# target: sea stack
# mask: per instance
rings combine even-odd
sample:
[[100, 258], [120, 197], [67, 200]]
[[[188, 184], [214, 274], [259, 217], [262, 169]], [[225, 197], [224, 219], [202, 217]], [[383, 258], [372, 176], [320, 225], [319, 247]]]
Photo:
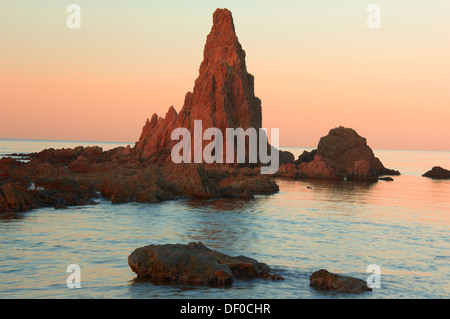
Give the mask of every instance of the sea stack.
[[378, 158], [374, 154], [372, 150], [367, 144], [366, 138], [362, 137], [353, 129], [341, 126], [330, 130], [328, 134], [320, 139], [317, 149], [310, 151], [304, 151], [294, 163], [285, 164], [281, 166], [278, 172], [278, 176], [290, 178], [308, 178], [321, 179], [373, 181], [378, 181], [379, 176], [388, 175], [401, 175], [398, 171], [386, 168]]
[[262, 119], [261, 100], [254, 95], [254, 77], [247, 72], [245, 60], [246, 55], [239, 42], [236, 34], [231, 12], [226, 9], [217, 9], [213, 15], [213, 25], [205, 44], [203, 61], [200, 66], [199, 75], [195, 83], [193, 91], [186, 94], [184, 105], [178, 114], [172, 105], [169, 109], [164, 119], [155, 114], [146, 122], [139, 140], [133, 149], [133, 153], [145, 160], [164, 154], [168, 155], [172, 146], [178, 142], [170, 140], [173, 129], [181, 127], [186, 128], [193, 134], [194, 120], [202, 120], [203, 130], [214, 126], [224, 132], [226, 128], [240, 128], [246, 129], [252, 127], [258, 130], [262, 125]]
[[422, 175], [424, 177], [426, 177], [434, 179], [450, 179], [450, 171], [441, 167], [437, 166], [433, 167], [433, 168]]
[[375, 156], [372, 150], [367, 144], [367, 139], [361, 136], [353, 129], [340, 126], [329, 131], [328, 135], [321, 138], [318, 145], [317, 151], [317, 155], [330, 161], [336, 169], [339, 174], [350, 180], [368, 180], [372, 179], [377, 180], [378, 176], [387, 175], [401, 175], [398, 171], [385, 168], [381, 161]]

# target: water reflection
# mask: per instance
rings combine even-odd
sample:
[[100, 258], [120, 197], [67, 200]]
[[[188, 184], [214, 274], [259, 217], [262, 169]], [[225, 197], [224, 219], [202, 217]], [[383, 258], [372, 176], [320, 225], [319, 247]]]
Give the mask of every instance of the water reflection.
[[217, 211], [225, 212], [229, 212], [242, 211], [246, 210], [254, 205], [254, 200], [238, 199], [223, 199], [209, 200], [191, 199], [187, 199], [183, 204], [189, 209], [194, 211], [197, 210], [201, 210], [211, 212], [219, 212]]
[[5, 223], [11, 222], [18, 221], [24, 218], [24, 213], [6, 212], [0, 212], [0, 222]]
[[195, 199], [183, 201], [180, 209], [187, 210], [191, 220], [183, 235], [186, 238], [186, 242], [195, 241], [202, 241], [207, 247], [229, 251], [234, 251], [242, 247], [242, 243], [257, 239], [259, 235], [250, 224], [257, 218], [256, 209], [258, 198], [249, 200], [243, 199], [221, 199], [204, 201]]
[[[371, 195], [377, 186], [377, 183], [345, 181], [315, 180], [287, 180], [281, 179], [276, 181], [280, 185], [282, 200], [278, 204], [287, 209], [305, 209], [313, 211], [317, 211], [317, 214], [330, 213], [337, 214], [335, 213], [357, 214], [368, 202]], [[303, 205], [298, 205], [300, 200]]]

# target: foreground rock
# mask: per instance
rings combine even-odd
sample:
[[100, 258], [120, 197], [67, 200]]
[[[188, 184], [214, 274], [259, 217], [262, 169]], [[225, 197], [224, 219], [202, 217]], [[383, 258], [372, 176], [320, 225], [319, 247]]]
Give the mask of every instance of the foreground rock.
[[367, 286], [367, 282], [363, 280], [331, 273], [324, 269], [314, 272], [310, 277], [310, 286], [315, 288], [319, 290], [328, 291], [340, 292], [345, 293], [361, 293], [373, 290]]
[[428, 177], [434, 179], [450, 179], [450, 171], [441, 167], [437, 166], [435, 166], [429, 171], [422, 175], [424, 177]]
[[264, 263], [260, 263], [253, 259], [244, 256], [232, 257], [208, 248], [201, 243], [192, 242], [186, 245], [180, 244], [150, 245], [136, 249], [128, 258], [129, 265], [136, 274], [155, 283], [171, 283], [195, 285], [203, 285], [217, 287], [222, 287], [231, 286], [235, 279], [243, 279], [260, 278], [276, 280], [281, 280], [284, 278], [274, 273], [272, 269]]
[[294, 163], [281, 165], [278, 174], [279, 177], [298, 178], [333, 179], [340, 180], [344, 179], [349, 180], [377, 181], [379, 176], [386, 175], [401, 175], [398, 171], [387, 169], [375, 155], [367, 144], [366, 139], [358, 135], [353, 129], [341, 127], [330, 130], [328, 135], [320, 139], [317, 149], [310, 152], [304, 151]]

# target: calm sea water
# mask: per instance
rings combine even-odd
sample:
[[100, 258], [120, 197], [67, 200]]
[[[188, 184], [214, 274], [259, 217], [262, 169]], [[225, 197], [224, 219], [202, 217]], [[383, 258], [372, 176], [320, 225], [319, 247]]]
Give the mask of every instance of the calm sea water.
[[[22, 213], [0, 215], [0, 298], [450, 298], [450, 181], [434, 181], [420, 176], [435, 165], [450, 167], [450, 152], [392, 151], [379, 150], [374, 152], [387, 167], [400, 170], [403, 176], [394, 177], [395, 181], [371, 184], [352, 182], [301, 181], [279, 180], [280, 193], [268, 196], [256, 196], [254, 200], [182, 200], [153, 204], [136, 204], [111, 205], [108, 201], [100, 200], [98, 205], [57, 210], [49, 208]], [[264, 280], [236, 281], [231, 288], [215, 288], [180, 286], [157, 286], [150, 283], [136, 281], [136, 277], [127, 264], [127, 257], [135, 248], [151, 244], [186, 243], [199, 240], [209, 247], [230, 255], [244, 255], [268, 264], [285, 277], [285, 281], [268, 281]], [[349, 295], [315, 291], [309, 287], [309, 275], [320, 268], [364, 279], [368, 278], [367, 267], [371, 263], [381, 267], [381, 288], [361, 295]], [[41, 141], [0, 140], [0, 153], [37, 151], [49, 147], [60, 148], [81, 145], [100, 145], [105, 149], [127, 144]], [[67, 289], [68, 264], [78, 264], [81, 268], [81, 289]], [[299, 148], [289, 148], [297, 155], [304, 150]]]

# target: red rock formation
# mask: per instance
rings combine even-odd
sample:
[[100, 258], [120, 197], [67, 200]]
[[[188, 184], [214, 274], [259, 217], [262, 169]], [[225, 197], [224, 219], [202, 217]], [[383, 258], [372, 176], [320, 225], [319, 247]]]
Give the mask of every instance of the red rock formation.
[[328, 135], [321, 138], [317, 149], [310, 152], [305, 151], [299, 157], [295, 164], [286, 164], [281, 166], [277, 175], [281, 177], [298, 178], [339, 179], [373, 181], [377, 181], [379, 176], [386, 175], [401, 175], [398, 171], [387, 169], [375, 155], [370, 147], [368, 146], [365, 138], [360, 136], [353, 129], [340, 126], [340, 127], [330, 130]]
[[5, 184], [0, 184], [0, 212], [22, 212], [27, 211], [31, 209], [39, 207], [34, 197], [28, 193], [25, 188], [17, 184], [7, 183]]
[[183, 107], [179, 114], [171, 106], [164, 119], [154, 114], [144, 127], [140, 138], [133, 149], [133, 153], [138, 155], [143, 159], [148, 159], [159, 151], [168, 155], [172, 146], [178, 142], [171, 140], [171, 133], [175, 128], [182, 127], [189, 129], [193, 137], [193, 130], [194, 120], [202, 120], [203, 130], [212, 127], [219, 128], [225, 135], [225, 129], [242, 127], [244, 129], [251, 127], [258, 129], [262, 126], [261, 100], [254, 96], [254, 77], [246, 71], [245, 52], [242, 48], [236, 35], [231, 12], [226, 9], [217, 9], [213, 15], [213, 25], [204, 49], [204, 57], [193, 91], [186, 94]]
[[80, 183], [73, 179], [69, 178], [37, 178], [33, 186], [27, 186], [16, 182], [0, 183], [0, 212], [22, 212], [41, 207], [48, 207], [63, 208], [67, 206], [73, 206], [93, 204], [92, 198], [96, 196], [94, 188], [86, 182], [86, 184]]
[[340, 126], [340, 127], [330, 130], [328, 135], [321, 138], [318, 145], [317, 154], [331, 162], [338, 172], [348, 179], [359, 180], [357, 179], [368, 180], [377, 180], [378, 176], [385, 175], [399, 175], [400, 172], [386, 169], [379, 159], [375, 157], [372, 149], [368, 146], [365, 138], [358, 135], [356, 131], [352, 129]]
[[98, 192], [105, 198], [110, 199], [114, 205], [134, 201], [142, 203], [154, 203], [186, 196], [201, 199], [225, 197], [250, 199], [257, 194], [272, 194], [279, 191], [278, 185], [268, 176], [259, 174], [259, 168], [235, 167], [225, 164], [191, 164], [155, 163], [140, 160], [128, 153], [127, 149], [122, 147], [105, 152], [100, 152], [94, 148], [86, 149], [81, 148], [60, 150], [50, 150], [30, 155], [31, 160], [25, 163], [9, 158], [0, 159], [0, 212], [25, 211], [42, 207], [64, 208], [70, 206], [93, 204]]
[[305, 162], [301, 163], [298, 167], [300, 177], [306, 178], [329, 179], [343, 179], [342, 175], [338, 172], [334, 166], [329, 160], [318, 155], [316, 155], [313, 161], [309, 162]]

